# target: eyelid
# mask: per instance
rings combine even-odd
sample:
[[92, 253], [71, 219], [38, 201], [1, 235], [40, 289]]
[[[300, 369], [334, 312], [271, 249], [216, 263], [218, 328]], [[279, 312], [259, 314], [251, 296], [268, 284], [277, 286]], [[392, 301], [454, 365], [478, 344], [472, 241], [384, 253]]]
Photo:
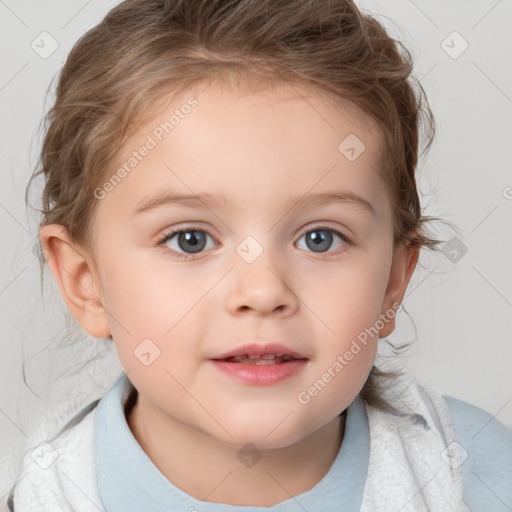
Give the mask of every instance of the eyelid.
[[186, 261], [192, 261], [202, 257], [205, 254], [209, 252], [209, 250], [196, 253], [183, 253], [175, 250], [169, 247], [165, 247], [166, 242], [173, 238], [178, 233], [190, 231], [200, 231], [211, 237], [215, 244], [219, 246], [219, 244], [215, 237], [206, 229], [194, 224], [185, 223], [165, 231], [163, 234], [158, 237], [155, 243], [155, 246], [163, 250], [167, 253], [171, 253], [174, 258]]
[[[175, 235], [181, 232], [192, 231], [200, 231], [211, 237], [215, 244], [219, 245], [219, 243], [214, 235], [212, 235], [208, 229], [204, 228], [197, 224], [191, 222], [182, 224], [165, 231], [156, 241], [156, 246], [163, 248], [165, 243]], [[333, 232], [341, 238], [345, 245], [349, 246], [353, 245], [352, 237], [347, 235], [339, 229], [332, 227], [318, 221], [318, 224], [308, 225], [302, 229], [299, 235], [293, 245], [296, 246], [297, 242], [307, 233], [317, 230], [325, 230]], [[182, 253], [170, 248], [166, 248], [167, 251], [171, 251], [176, 258], [187, 259], [193, 260], [210, 251], [202, 251], [198, 253]], [[338, 254], [339, 250], [335, 251], [328, 251], [324, 253], [316, 253], [322, 255]]]
[[300, 235], [297, 240], [299, 239], [307, 233], [315, 230], [319, 230], [323, 229], [331, 231], [337, 234], [347, 243], [353, 243], [352, 236], [347, 235], [342, 231], [340, 229], [323, 224], [322, 224], [320, 220], [319, 224], [309, 225], [301, 231]]
[[[200, 226], [196, 224], [190, 223], [185, 223], [165, 231], [158, 239], [162, 239], [182, 231], [191, 230], [195, 230], [204, 232], [210, 236], [218, 243], [219, 243], [215, 236], [207, 229]], [[298, 239], [302, 237], [305, 234], [316, 229], [324, 229], [332, 231], [336, 233], [343, 238], [348, 242], [352, 242], [351, 236], [348, 235], [336, 228], [320, 223], [319, 224], [309, 225], [301, 230]]]
[[199, 231], [203, 232], [211, 237], [217, 244], [219, 243], [215, 236], [207, 229], [200, 226], [196, 224], [190, 223], [185, 223], [164, 231], [157, 239], [157, 243], [163, 243], [164, 240], [171, 237], [176, 234], [181, 232], [192, 231]]

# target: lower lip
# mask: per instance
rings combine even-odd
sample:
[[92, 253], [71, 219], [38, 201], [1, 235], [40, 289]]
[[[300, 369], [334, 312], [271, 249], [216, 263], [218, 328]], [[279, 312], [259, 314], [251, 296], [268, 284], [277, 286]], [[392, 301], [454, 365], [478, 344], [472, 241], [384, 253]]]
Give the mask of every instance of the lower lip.
[[254, 365], [239, 363], [233, 363], [216, 360], [211, 360], [217, 368], [224, 373], [240, 381], [248, 384], [265, 386], [277, 384], [297, 374], [304, 368], [308, 360], [306, 359], [300, 359], [279, 364], [265, 365]]

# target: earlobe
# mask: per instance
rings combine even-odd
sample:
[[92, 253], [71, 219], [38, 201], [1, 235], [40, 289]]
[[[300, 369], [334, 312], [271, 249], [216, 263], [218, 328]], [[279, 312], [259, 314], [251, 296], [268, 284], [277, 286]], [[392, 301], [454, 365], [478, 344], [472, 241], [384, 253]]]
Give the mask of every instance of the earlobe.
[[51, 224], [40, 227], [39, 236], [45, 257], [53, 275], [56, 280], [63, 298], [72, 314], [87, 333], [96, 338], [105, 338], [111, 334], [107, 315], [101, 297], [101, 285], [98, 278], [93, 274], [92, 263], [78, 252], [65, 227], [57, 224]]
[[420, 247], [400, 247], [394, 251], [388, 284], [383, 303], [381, 314], [385, 316], [385, 325], [380, 331], [379, 337], [387, 337], [394, 331], [395, 327], [396, 305], [401, 303], [408, 285], [416, 266], [419, 256]]

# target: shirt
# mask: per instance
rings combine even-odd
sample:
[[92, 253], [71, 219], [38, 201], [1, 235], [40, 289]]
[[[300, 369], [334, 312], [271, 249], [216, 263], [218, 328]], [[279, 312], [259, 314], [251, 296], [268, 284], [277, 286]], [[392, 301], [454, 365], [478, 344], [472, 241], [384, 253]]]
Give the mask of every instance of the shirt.
[[[178, 488], [161, 473], [137, 442], [130, 430], [125, 417], [125, 405], [134, 388], [124, 372], [116, 380], [103, 398], [82, 411], [52, 440], [43, 447], [38, 465], [38, 451], [27, 453], [24, 462], [22, 476], [9, 495], [8, 503], [11, 512], [24, 512], [38, 510], [64, 511], [85, 512], [95, 511], [108, 512], [154, 512], [174, 510], [209, 512], [233, 511], [258, 512], [324, 511], [337, 510], [347, 512], [360, 510], [369, 473], [371, 439], [366, 404], [358, 397], [347, 407], [343, 440], [336, 458], [326, 475], [312, 488], [307, 491], [269, 507], [237, 506], [198, 500]], [[458, 438], [455, 448], [461, 463], [464, 501], [469, 511], [501, 512], [512, 509], [512, 430], [484, 410], [450, 396], [441, 395], [449, 409]], [[441, 456], [449, 462], [451, 446]]]

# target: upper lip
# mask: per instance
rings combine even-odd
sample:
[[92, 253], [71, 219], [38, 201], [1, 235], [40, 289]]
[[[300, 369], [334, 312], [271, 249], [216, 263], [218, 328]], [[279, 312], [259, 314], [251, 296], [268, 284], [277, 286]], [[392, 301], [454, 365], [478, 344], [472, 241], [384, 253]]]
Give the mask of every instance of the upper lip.
[[216, 360], [220, 360], [236, 356], [249, 355], [278, 354], [287, 355], [297, 359], [305, 359], [307, 357], [279, 343], [251, 343], [249, 344], [242, 345], [231, 351], [216, 355], [210, 358]]

